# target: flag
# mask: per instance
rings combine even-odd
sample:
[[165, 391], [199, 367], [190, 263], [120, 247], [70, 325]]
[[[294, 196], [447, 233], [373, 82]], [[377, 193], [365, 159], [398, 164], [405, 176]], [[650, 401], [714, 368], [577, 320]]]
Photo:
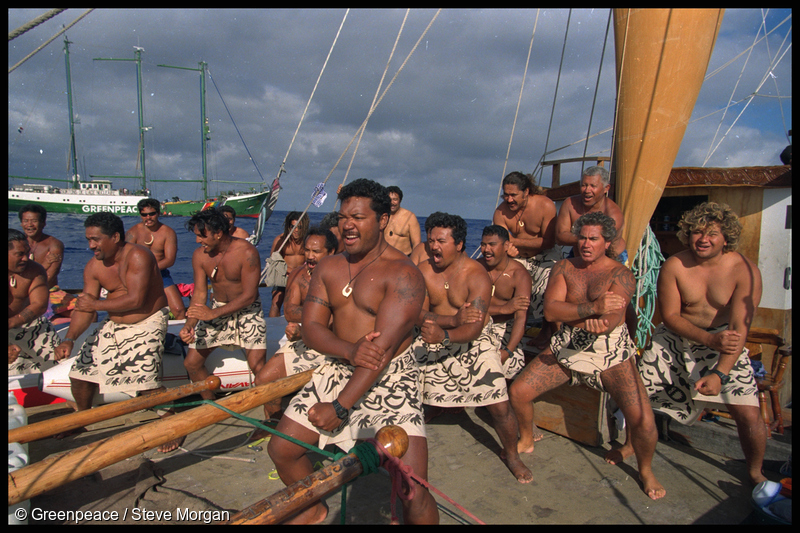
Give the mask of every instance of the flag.
[[312, 203], [317, 207], [321, 207], [323, 203], [327, 197], [327, 193], [324, 190], [324, 183], [319, 183], [315, 188], [312, 194]]

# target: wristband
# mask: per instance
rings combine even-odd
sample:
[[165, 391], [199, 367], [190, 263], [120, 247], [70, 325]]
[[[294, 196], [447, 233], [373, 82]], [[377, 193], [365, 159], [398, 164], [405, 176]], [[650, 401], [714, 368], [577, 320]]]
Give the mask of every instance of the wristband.
[[349, 411], [340, 404], [337, 399], [332, 400], [332, 404], [335, 410], [336, 414], [339, 419], [343, 421], [349, 419]]

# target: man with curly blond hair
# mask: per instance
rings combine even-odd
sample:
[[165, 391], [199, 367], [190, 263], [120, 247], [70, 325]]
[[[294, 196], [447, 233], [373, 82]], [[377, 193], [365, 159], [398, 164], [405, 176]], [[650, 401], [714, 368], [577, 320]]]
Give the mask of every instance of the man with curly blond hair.
[[762, 293], [761, 275], [756, 265], [736, 250], [741, 229], [737, 215], [725, 204], [706, 202], [685, 213], [680, 221], [678, 237], [689, 248], [670, 257], [663, 265], [658, 280], [658, 299], [663, 322], [653, 334], [652, 347], [643, 354], [639, 368], [653, 408], [665, 413], [684, 424], [692, 424], [702, 413], [708, 403], [724, 404], [736, 423], [751, 482], [756, 484], [766, 479], [761, 471], [766, 444], [766, 429], [759, 410], [756, 383], [744, 344]]

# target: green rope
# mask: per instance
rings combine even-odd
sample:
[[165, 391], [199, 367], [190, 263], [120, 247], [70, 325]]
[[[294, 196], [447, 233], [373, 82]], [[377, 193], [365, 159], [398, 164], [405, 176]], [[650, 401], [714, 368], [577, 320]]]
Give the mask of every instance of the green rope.
[[[154, 407], [153, 409], [176, 407], [191, 407], [206, 404], [211, 405], [225, 412], [258, 428], [265, 430], [274, 435], [278, 436], [307, 449], [318, 453], [335, 462], [348, 454], [340, 452], [336, 453], [329, 452], [299, 440], [263, 424], [260, 420], [240, 414], [218, 404], [214, 400], [202, 400], [177, 404], [167, 404]], [[375, 473], [380, 466], [380, 454], [370, 442], [362, 442], [351, 449], [348, 453], [354, 453], [361, 463], [363, 469], [360, 477]], [[347, 484], [343, 484], [341, 493], [342, 497], [341, 504], [341, 525], [346, 524], [346, 490]]]
[[657, 292], [657, 281], [660, 269], [664, 260], [658, 241], [648, 225], [641, 241], [632, 265], [632, 269], [637, 283], [636, 299], [637, 329], [635, 333], [635, 340], [638, 348], [644, 348], [647, 338], [651, 334], [655, 327], [652, 321], [655, 309]]

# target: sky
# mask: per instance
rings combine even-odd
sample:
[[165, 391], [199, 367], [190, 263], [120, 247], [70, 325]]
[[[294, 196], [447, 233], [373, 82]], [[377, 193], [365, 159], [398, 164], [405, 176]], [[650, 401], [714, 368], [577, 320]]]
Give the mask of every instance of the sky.
[[[211, 194], [273, 182], [288, 151], [277, 210], [306, 210], [315, 186], [326, 180], [327, 201], [315, 211], [333, 211], [338, 184], [365, 177], [403, 189], [403, 206], [423, 217], [440, 210], [475, 219], [491, 219], [503, 175], [512, 171], [535, 172], [542, 186], [550, 186], [550, 171], [537, 167], [544, 153], [566, 146], [545, 159], [610, 155], [615, 95], [614, 40], [607, 9], [445, 9], [391, 10], [341, 9], [95, 9], [66, 32], [69, 39], [79, 172], [81, 176], [140, 175], [136, 67], [132, 61], [94, 61], [98, 58], [134, 59], [134, 47], [141, 48], [147, 179], [199, 179], [201, 175], [200, 74], [196, 71], [158, 67], [163, 64], [196, 69], [201, 61], [208, 63], [207, 103], [210, 132], [208, 164], [210, 179], [253, 182], [252, 186], [210, 183]], [[790, 143], [792, 75], [791, 10], [726, 9], [705, 81], [674, 165], [719, 167], [777, 165], [781, 151]], [[8, 75], [8, 175], [68, 179], [69, 134], [62, 35]], [[9, 69], [87, 10], [73, 7], [7, 43]], [[197, 199], [202, 195], [199, 183], [148, 183], [157, 199]], [[8, 9], [9, 32], [48, 12], [48, 8]], [[383, 76], [382, 91], [397, 73], [358, 142], [357, 131], [366, 118]], [[562, 169], [562, 183], [579, 179], [579, 164]], [[137, 181], [115, 180], [116, 187], [137, 187]], [[532, 36], [533, 50], [525, 71]]]

